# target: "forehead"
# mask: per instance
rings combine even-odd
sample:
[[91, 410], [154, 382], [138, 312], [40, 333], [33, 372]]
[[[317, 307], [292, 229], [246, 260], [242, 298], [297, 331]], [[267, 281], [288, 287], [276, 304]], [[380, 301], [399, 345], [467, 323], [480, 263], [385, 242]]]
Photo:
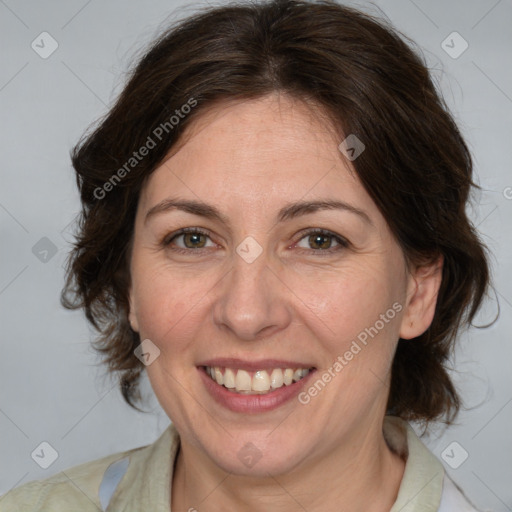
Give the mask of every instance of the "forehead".
[[341, 137], [321, 111], [294, 99], [281, 95], [240, 102], [234, 102], [209, 109], [190, 125], [184, 135], [183, 140], [160, 167], [153, 172], [142, 193], [141, 207], [147, 209], [169, 196], [177, 196], [206, 201], [219, 205], [224, 211], [232, 210], [235, 215], [242, 206], [245, 212], [273, 213], [285, 203], [302, 199], [330, 198], [349, 201], [377, 216], [376, 207], [357, 177], [349, 162], [341, 154], [338, 148]]

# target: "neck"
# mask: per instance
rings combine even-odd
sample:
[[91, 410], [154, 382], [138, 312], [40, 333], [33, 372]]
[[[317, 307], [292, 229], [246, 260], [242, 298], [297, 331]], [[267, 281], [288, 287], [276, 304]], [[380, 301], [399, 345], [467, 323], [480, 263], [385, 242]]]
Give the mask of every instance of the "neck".
[[289, 473], [259, 478], [230, 474], [214, 465], [203, 464], [198, 449], [182, 440], [176, 461], [173, 478], [171, 511], [175, 512], [201, 510], [212, 512], [223, 512], [229, 509], [256, 512], [264, 512], [271, 510], [278, 512], [295, 512], [302, 509], [311, 512], [339, 512], [340, 510], [354, 512], [389, 512], [396, 499], [405, 468], [405, 461], [390, 450], [383, 436], [381, 424], [376, 423], [366, 430], [360, 429], [342, 443], [311, 459], [306, 459]]

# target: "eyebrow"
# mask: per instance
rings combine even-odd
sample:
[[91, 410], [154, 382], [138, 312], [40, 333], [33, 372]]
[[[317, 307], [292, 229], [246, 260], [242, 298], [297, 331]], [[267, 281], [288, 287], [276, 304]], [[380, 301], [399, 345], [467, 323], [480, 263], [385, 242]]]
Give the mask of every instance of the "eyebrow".
[[[366, 212], [350, 204], [338, 200], [324, 199], [326, 200], [302, 201], [289, 204], [280, 209], [276, 217], [277, 222], [281, 222], [292, 219], [321, 210], [331, 210], [336, 209], [346, 211], [357, 215], [369, 225], [374, 226], [372, 221]], [[175, 210], [179, 210], [220, 222], [230, 228], [230, 222], [228, 218], [214, 206], [200, 201], [168, 198], [163, 200], [148, 210], [145, 217], [144, 223], [157, 214]]]

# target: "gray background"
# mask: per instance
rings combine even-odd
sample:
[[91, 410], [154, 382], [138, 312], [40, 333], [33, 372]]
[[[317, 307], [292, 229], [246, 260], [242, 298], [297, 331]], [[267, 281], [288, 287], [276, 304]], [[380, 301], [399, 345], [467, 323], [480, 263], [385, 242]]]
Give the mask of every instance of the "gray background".
[[[170, 422], [153, 397], [151, 401], [152, 414], [137, 414], [124, 403], [114, 380], [107, 378], [89, 344], [92, 334], [81, 312], [68, 312], [59, 305], [59, 293], [63, 283], [63, 266], [71, 239], [71, 224], [80, 205], [68, 152], [91, 122], [103, 114], [119, 92], [132, 56], [176, 16], [184, 16], [205, 3], [77, 0], [68, 1], [0, 0], [0, 114], [1, 124], [0, 253], [0, 311], [2, 356], [0, 360], [0, 494], [31, 480], [44, 478], [77, 464], [154, 441]], [[492, 266], [501, 309], [500, 319], [489, 329], [473, 329], [461, 336], [454, 377], [470, 410], [462, 412], [455, 427], [434, 430], [424, 441], [479, 508], [501, 512], [512, 509], [512, 438], [511, 333], [512, 327], [512, 175], [510, 164], [512, 109], [512, 77], [510, 64], [512, 7], [510, 0], [431, 1], [419, 0], [390, 0], [373, 3], [361, 2], [353, 4], [389, 19], [424, 50], [428, 62], [474, 153], [478, 181], [484, 188], [468, 211], [494, 255]], [[46, 470], [39, 467], [30, 455], [45, 440], [58, 452], [58, 458]], [[44, 60], [30, 45], [45, 30], [59, 43], [56, 51]], [[474, 323], [481, 326], [494, 318], [498, 305], [492, 295]], [[455, 59], [464, 42], [450, 34], [456, 30], [470, 46]], [[143, 390], [151, 397], [151, 389], [146, 379]], [[457, 469], [451, 468], [465, 456], [469, 456]], [[442, 452], [453, 442], [445, 459]]]

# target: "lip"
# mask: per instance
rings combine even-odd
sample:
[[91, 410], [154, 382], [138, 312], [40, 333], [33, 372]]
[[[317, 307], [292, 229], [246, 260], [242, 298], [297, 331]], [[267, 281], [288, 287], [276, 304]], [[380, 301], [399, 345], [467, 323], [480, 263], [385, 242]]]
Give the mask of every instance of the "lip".
[[256, 361], [252, 360], [244, 360], [236, 358], [216, 358], [203, 361], [197, 364], [198, 367], [202, 366], [217, 367], [226, 367], [234, 369], [240, 369], [252, 372], [264, 369], [272, 369], [279, 368], [283, 369], [290, 368], [295, 369], [302, 368], [306, 369], [313, 368], [314, 364], [288, 360], [268, 359], [264, 359]]
[[[248, 395], [238, 394], [229, 390], [216, 382], [206, 373], [204, 365], [197, 367], [200, 376], [207, 390], [216, 402], [233, 412], [249, 414], [256, 414], [271, 411], [290, 401], [298, 395], [310, 379], [312, 375], [316, 374], [316, 369], [311, 370], [308, 374], [300, 380], [289, 385], [284, 385], [280, 388], [263, 395]], [[254, 369], [254, 365], [247, 365], [239, 369], [244, 369], [250, 366]], [[256, 369], [262, 368], [260, 360]], [[206, 366], [216, 366], [207, 364]], [[222, 365], [216, 364], [217, 367]], [[218, 362], [221, 360], [214, 360]]]

